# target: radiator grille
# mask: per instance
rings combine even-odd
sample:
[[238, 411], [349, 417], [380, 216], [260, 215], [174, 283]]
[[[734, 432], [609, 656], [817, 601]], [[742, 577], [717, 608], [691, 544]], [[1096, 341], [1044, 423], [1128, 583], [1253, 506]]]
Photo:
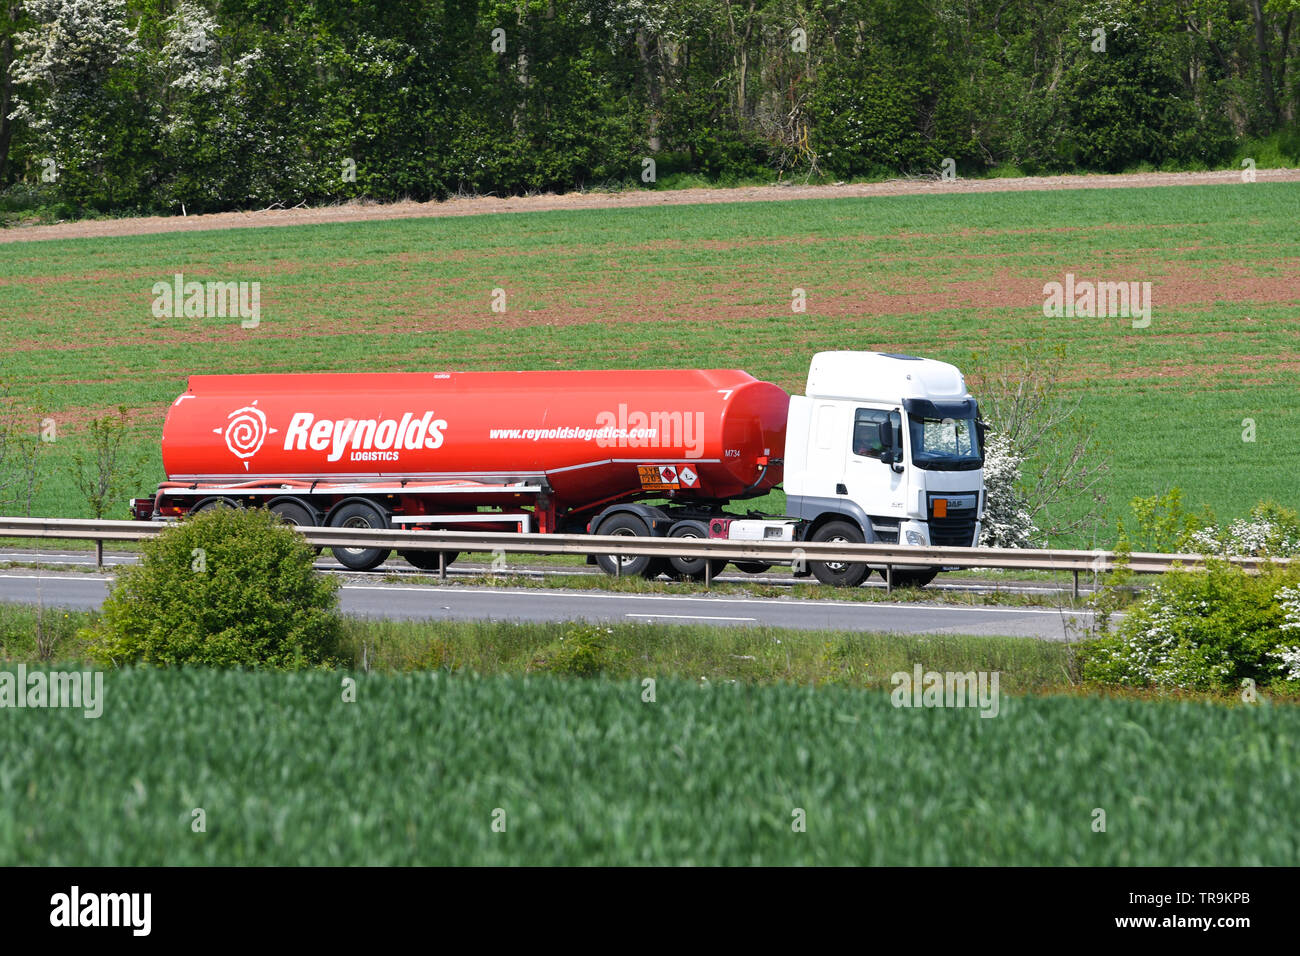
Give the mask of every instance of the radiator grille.
[[950, 509], [946, 517], [930, 517], [930, 536], [932, 545], [948, 547], [971, 547], [975, 545], [974, 539], [977, 520], [977, 509]]

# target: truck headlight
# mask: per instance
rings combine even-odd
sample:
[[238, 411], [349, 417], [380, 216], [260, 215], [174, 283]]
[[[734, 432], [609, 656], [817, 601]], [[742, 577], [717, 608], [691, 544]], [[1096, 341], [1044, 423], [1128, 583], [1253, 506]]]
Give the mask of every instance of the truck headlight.
[[924, 535], [920, 532], [915, 530], [907, 530], [905, 533], [907, 544], [911, 546], [926, 546], [926, 541]]

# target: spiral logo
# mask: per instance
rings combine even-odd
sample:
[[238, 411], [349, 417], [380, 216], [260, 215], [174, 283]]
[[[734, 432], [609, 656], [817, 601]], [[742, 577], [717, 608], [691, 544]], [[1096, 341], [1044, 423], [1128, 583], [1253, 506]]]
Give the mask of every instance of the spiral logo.
[[231, 452], [241, 459], [251, 458], [261, 447], [267, 434], [266, 419], [264, 413], [254, 406], [247, 406], [231, 413], [228, 417], [228, 423], [224, 431], [224, 435], [227, 446]]

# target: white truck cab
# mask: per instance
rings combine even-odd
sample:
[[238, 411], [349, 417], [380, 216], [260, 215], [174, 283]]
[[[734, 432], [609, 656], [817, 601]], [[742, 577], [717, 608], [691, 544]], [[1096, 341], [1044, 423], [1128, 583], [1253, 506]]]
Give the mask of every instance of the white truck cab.
[[[958, 368], [943, 362], [906, 355], [858, 351], [818, 352], [811, 361], [805, 396], [791, 397], [784, 458], [784, 483], [788, 516], [799, 520], [799, 535], [803, 540], [876, 542], [918, 546], [976, 546], [984, 507], [982, 430], [977, 407]], [[855, 585], [870, 573], [869, 566], [812, 562], [812, 571], [825, 583]], [[921, 585], [930, 582], [939, 568], [895, 571], [896, 583]]]

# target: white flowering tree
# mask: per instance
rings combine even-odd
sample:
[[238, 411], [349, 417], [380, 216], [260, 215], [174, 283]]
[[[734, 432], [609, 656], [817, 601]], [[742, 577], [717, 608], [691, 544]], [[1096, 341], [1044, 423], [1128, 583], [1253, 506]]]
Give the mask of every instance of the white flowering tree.
[[1048, 544], [1064, 537], [1088, 535], [1099, 524], [1106, 500], [1102, 490], [1109, 468], [1097, 444], [1095, 425], [1078, 416], [1078, 399], [1063, 396], [1061, 386], [1068, 359], [1065, 345], [1060, 343], [1047, 348], [1015, 347], [1003, 358], [991, 361], [985, 356], [973, 355], [970, 390], [979, 400], [981, 412], [995, 434], [1005, 439], [1007, 451], [1017, 459], [1019, 501], [1007, 518], [1023, 507], [1029, 516], [1028, 533]]
[[985, 510], [981, 531], [980, 545], [985, 547], [1018, 548], [1031, 547], [1037, 532], [1024, 495], [1020, 490], [1022, 458], [1015, 450], [1006, 435], [990, 432], [985, 449], [984, 478], [986, 491]]
[[1283, 612], [1284, 617], [1281, 629], [1286, 637], [1296, 639], [1298, 643], [1293, 645], [1279, 647], [1271, 656], [1278, 660], [1278, 668], [1285, 681], [1300, 681], [1300, 586], [1282, 589], [1278, 594], [1278, 602]]
[[57, 182], [62, 192], [77, 202], [105, 196], [124, 206], [142, 192], [143, 180], [122, 165], [148, 165], [147, 123], [140, 114], [146, 108], [134, 85], [138, 82], [136, 30], [128, 25], [125, 0], [26, 0], [22, 9], [31, 25], [14, 37], [16, 55], [10, 72], [15, 87], [13, 119], [25, 123], [43, 153], [41, 173], [44, 182]]

